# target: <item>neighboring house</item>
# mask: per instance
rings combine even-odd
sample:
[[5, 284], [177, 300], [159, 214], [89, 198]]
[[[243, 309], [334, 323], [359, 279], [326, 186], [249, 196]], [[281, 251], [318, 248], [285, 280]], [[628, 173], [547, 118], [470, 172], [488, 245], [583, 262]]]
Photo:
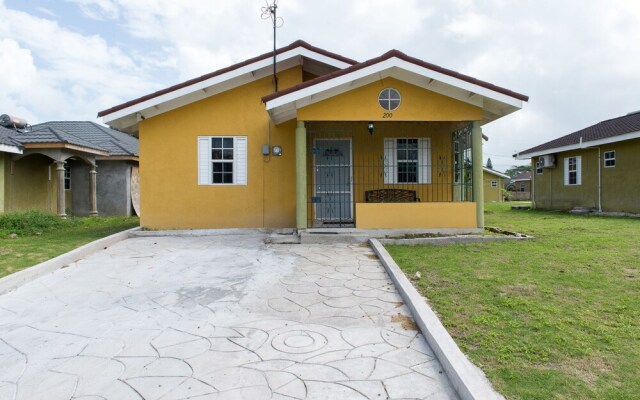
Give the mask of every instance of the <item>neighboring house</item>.
[[528, 201], [531, 200], [531, 178], [532, 174], [530, 170], [519, 174], [514, 177], [511, 181], [513, 188], [511, 192], [512, 200], [524, 200]]
[[348, 227], [363, 228], [475, 229], [483, 226], [482, 126], [520, 109], [529, 97], [405, 55], [395, 50], [361, 63], [299, 41], [277, 50], [277, 80], [272, 76], [273, 62], [271, 52], [99, 112], [106, 124], [129, 133], [138, 132], [140, 147], [142, 225], [149, 228], [170, 229], [263, 227], [332, 228]]
[[500, 202], [504, 200], [503, 192], [505, 185], [505, 180], [509, 179], [509, 176], [505, 174], [483, 166], [483, 180], [484, 202]]
[[519, 159], [530, 159], [534, 170], [532, 185], [534, 207], [546, 209], [571, 209], [577, 207], [585, 207], [603, 211], [640, 213], [640, 111], [604, 121], [570, 134], [513, 155]]
[[137, 175], [138, 151], [137, 139], [127, 134], [110, 129], [91, 122], [79, 121], [55, 121], [36, 125], [28, 129], [3, 129], [0, 139], [5, 137], [18, 144], [20, 151], [10, 155], [4, 154], [2, 161], [2, 211], [20, 211], [32, 209], [46, 210], [64, 217], [69, 212], [75, 215], [133, 215], [131, 196], [131, 175]]

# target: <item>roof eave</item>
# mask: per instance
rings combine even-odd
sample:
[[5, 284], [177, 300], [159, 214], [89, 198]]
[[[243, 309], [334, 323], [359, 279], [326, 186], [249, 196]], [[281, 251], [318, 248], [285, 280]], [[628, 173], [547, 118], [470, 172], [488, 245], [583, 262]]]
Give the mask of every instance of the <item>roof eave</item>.
[[23, 151], [21, 147], [17, 146], [8, 145], [4, 144], [0, 144], [0, 152], [10, 153], [15, 154], [23, 154]]
[[431, 70], [423, 66], [414, 64], [398, 57], [391, 57], [358, 69], [351, 72], [328, 79], [317, 78], [316, 83], [304, 86], [297, 90], [280, 95], [276, 94], [263, 97], [267, 110], [276, 124], [295, 118], [296, 113], [292, 111], [366, 85], [387, 77], [399, 79], [431, 91], [448, 96], [479, 107], [483, 109], [482, 125], [521, 109], [523, 105], [523, 100], [447, 75], [441, 72]]
[[[137, 124], [142, 120], [179, 107], [229, 90], [268, 76], [272, 73], [272, 57], [264, 57], [249, 63], [239, 63], [237, 69], [229, 66], [230, 70], [218, 75], [213, 74], [210, 78], [199, 81], [196, 79], [191, 83], [186, 82], [97, 113], [104, 123], [124, 131], [133, 132], [137, 130]], [[283, 70], [302, 63], [302, 58], [307, 57], [339, 69], [350, 67], [354, 61], [343, 57], [337, 58], [330, 53], [313, 47], [309, 45], [301, 45], [276, 54], [278, 69]]]
[[613, 136], [607, 138], [557, 147], [530, 152], [517, 153], [512, 156], [518, 160], [526, 160], [535, 157], [568, 151], [591, 148], [606, 144], [614, 143], [628, 140], [640, 138], [640, 131], [625, 134]]

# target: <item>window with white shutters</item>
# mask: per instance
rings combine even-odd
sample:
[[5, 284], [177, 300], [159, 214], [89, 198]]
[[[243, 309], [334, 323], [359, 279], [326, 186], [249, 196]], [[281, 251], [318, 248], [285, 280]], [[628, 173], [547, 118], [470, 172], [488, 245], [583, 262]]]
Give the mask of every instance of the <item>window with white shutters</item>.
[[431, 183], [431, 153], [430, 138], [384, 138], [384, 184], [403, 184], [412, 183], [427, 184]]
[[247, 185], [247, 136], [198, 136], [198, 185]]

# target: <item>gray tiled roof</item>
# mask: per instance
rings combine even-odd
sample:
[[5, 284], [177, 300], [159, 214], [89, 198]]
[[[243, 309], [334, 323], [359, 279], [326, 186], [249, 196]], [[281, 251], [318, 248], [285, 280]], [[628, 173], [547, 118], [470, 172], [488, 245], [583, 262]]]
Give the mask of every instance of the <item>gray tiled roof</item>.
[[34, 126], [32, 131], [24, 132], [17, 132], [13, 137], [21, 143], [23, 144], [34, 143], [66, 143], [102, 151], [108, 151], [102, 147], [90, 142], [70, 133], [46, 126]]
[[125, 133], [105, 127], [93, 122], [87, 121], [51, 121], [40, 124], [34, 125], [33, 130], [45, 128], [51, 128], [55, 130], [65, 132], [81, 139], [109, 152], [113, 156], [139, 156], [138, 139]]
[[555, 149], [561, 147], [579, 144], [581, 139], [583, 143], [617, 136], [629, 133], [640, 132], [640, 111], [623, 116], [603, 121], [565, 136], [559, 138], [542, 144], [518, 153], [521, 156], [531, 153], [536, 153], [541, 151]]
[[14, 139], [14, 136], [18, 133], [13, 130], [5, 128], [0, 126], [0, 144], [10, 146], [14, 146], [20, 148], [22, 147], [20, 143]]

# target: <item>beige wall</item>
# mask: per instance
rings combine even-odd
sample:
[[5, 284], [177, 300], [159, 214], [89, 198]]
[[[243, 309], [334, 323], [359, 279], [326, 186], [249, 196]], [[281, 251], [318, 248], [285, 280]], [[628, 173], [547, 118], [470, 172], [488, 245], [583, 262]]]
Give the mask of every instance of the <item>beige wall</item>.
[[[502, 191], [504, 187], [504, 179], [500, 177], [487, 172], [483, 170], [483, 182], [484, 202], [499, 202], [503, 201]], [[491, 184], [492, 181], [497, 181], [497, 187], [492, 187]]]
[[[5, 186], [5, 197], [6, 211], [24, 211], [33, 209], [37, 209], [52, 212], [56, 212], [56, 175], [55, 166], [51, 166], [52, 162], [51, 159], [42, 155], [37, 154], [24, 157], [15, 161], [12, 169], [10, 163], [4, 163], [8, 170], [5, 174], [5, 178], [8, 182]], [[51, 180], [48, 178], [51, 174]]]
[[[554, 169], [548, 168], [543, 169], [543, 174], [533, 174], [534, 180], [534, 199], [536, 208], [551, 209], [570, 209], [574, 207], [598, 207], [598, 150], [591, 148], [578, 150], [556, 154], [557, 165]], [[600, 160], [602, 181], [602, 211], [614, 211], [640, 213], [640, 147], [640, 139], [636, 139], [607, 145], [599, 147], [603, 158]], [[564, 186], [564, 158], [572, 156], [582, 156], [582, 184], [577, 186]], [[604, 168], [604, 151], [616, 150], [616, 168]], [[536, 158], [531, 161], [535, 164]]]
[[5, 209], [5, 158], [7, 158], [3, 152], [0, 152], [0, 213], [3, 213]]

